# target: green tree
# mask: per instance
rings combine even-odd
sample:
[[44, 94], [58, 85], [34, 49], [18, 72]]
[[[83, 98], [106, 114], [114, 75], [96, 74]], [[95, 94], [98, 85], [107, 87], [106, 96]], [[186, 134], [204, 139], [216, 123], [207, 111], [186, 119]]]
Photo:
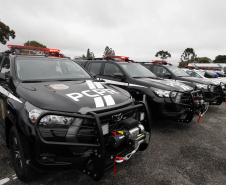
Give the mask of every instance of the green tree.
[[179, 63], [179, 67], [184, 67], [186, 66], [191, 62], [187, 61], [182, 61], [180, 62]]
[[92, 53], [88, 47], [87, 52], [87, 53], [85, 56], [83, 53], [82, 58], [85, 59], [91, 59], [95, 58], [95, 56], [93, 52]]
[[196, 56], [195, 52], [193, 48], [186, 48], [181, 56], [181, 61], [190, 61], [195, 62], [197, 57], [197, 54]]
[[171, 57], [171, 54], [167, 51], [165, 51], [161, 50], [163, 51], [158, 51], [155, 56], [155, 57], [159, 57], [163, 60], [164, 60]]
[[213, 63], [226, 63], [226, 55], [219, 55], [215, 57], [215, 60], [213, 60]]
[[0, 44], [1, 42], [4, 46], [6, 44], [10, 37], [13, 39], [16, 37], [15, 34], [14, 30], [10, 30], [10, 27], [6, 25], [2, 22], [0, 20]]
[[211, 63], [212, 61], [210, 58], [206, 57], [197, 57], [196, 62], [197, 63]]
[[182, 54], [181, 57], [181, 62], [179, 62], [179, 67], [184, 67], [190, 63], [192, 63], [196, 61], [197, 61], [197, 54], [196, 56], [195, 52], [193, 48], [186, 48]]
[[111, 48], [110, 49], [107, 45], [105, 48], [105, 50], [103, 56], [104, 58], [105, 56], [106, 55], [115, 55], [115, 51]]
[[24, 46], [30, 46], [35, 47], [48, 48], [46, 46], [38, 42], [33, 40], [34, 41], [28, 41], [24, 43]]

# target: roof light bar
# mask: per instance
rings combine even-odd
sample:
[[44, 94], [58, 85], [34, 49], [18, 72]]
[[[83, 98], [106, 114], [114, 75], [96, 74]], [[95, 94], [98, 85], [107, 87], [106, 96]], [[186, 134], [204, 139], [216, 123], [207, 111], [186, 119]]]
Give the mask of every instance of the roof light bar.
[[6, 46], [10, 49], [16, 49], [23, 50], [21, 49], [26, 50], [41, 51], [52, 53], [59, 53], [60, 51], [61, 50], [57, 49], [44, 48], [38, 47], [27, 46], [15, 45], [8, 45]]
[[121, 56], [109, 55], [105, 55], [106, 58], [114, 58], [125, 59], [129, 59], [129, 57]]
[[166, 65], [167, 61], [157, 60], [156, 60], [152, 60], [152, 63], [165, 63]]

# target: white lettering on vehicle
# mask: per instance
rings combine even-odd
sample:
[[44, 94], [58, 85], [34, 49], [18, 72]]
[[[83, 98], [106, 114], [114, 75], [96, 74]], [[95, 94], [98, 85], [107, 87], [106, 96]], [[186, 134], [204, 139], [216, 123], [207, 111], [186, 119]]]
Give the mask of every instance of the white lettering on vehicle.
[[[102, 96], [106, 94], [107, 93], [114, 94], [119, 93], [111, 89], [96, 89], [94, 90], [87, 90], [83, 91], [80, 93], [75, 93], [65, 94], [74, 100], [76, 101], [80, 101], [79, 99], [85, 95], [85, 96], [92, 97], [100, 97], [101, 94]], [[97, 94], [93, 94], [94, 91]]]
[[[67, 96], [71, 98], [75, 101], [80, 101], [80, 97], [81, 98], [85, 96], [85, 97], [89, 97], [94, 98], [94, 100], [96, 107], [104, 107], [106, 103], [106, 105], [108, 106], [115, 105], [115, 102], [112, 96], [108, 94], [117, 94], [118, 92], [112, 89], [104, 89], [104, 88], [101, 83], [97, 82], [93, 82], [90, 80], [86, 80], [87, 84], [90, 89], [91, 90], [85, 90], [80, 93], [74, 93], [66, 94]], [[105, 104], [104, 101], [106, 102]]]

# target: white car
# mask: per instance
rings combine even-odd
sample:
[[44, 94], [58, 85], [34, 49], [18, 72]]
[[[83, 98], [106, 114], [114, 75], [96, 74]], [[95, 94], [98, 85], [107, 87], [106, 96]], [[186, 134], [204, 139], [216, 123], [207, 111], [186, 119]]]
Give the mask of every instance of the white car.
[[212, 78], [208, 78], [204, 77], [204, 75], [206, 71], [202, 70], [186, 70], [186, 73], [193, 77], [202, 78], [203, 78], [207, 80], [211, 80], [216, 82], [216, 84], [220, 84], [218, 83], [223, 82], [225, 85], [226, 83], [226, 78], [224, 77]]

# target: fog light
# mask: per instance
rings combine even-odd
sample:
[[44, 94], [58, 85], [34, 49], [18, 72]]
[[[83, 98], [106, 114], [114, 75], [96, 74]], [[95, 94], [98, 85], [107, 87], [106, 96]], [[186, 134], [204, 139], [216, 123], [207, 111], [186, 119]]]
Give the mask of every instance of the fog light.
[[104, 135], [105, 135], [109, 133], [109, 124], [106, 124], [102, 125], [103, 136]]

